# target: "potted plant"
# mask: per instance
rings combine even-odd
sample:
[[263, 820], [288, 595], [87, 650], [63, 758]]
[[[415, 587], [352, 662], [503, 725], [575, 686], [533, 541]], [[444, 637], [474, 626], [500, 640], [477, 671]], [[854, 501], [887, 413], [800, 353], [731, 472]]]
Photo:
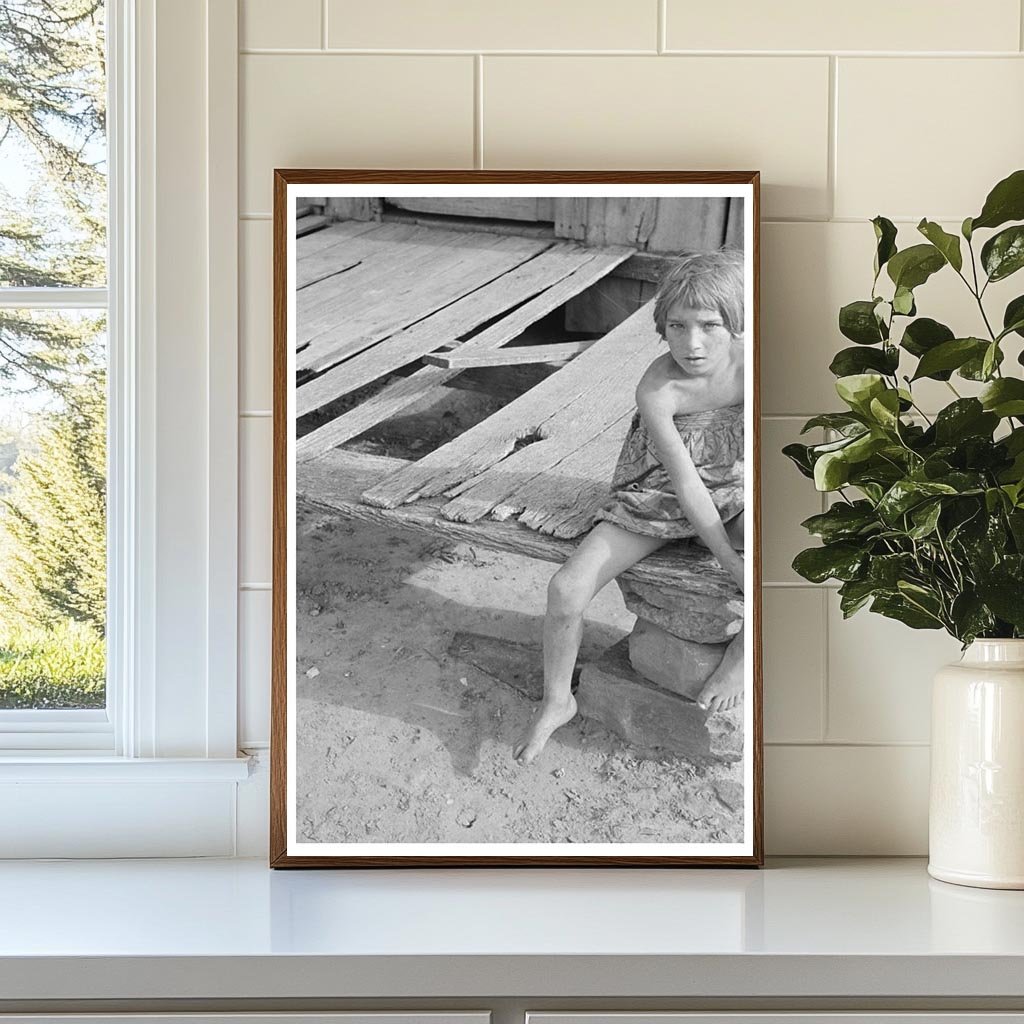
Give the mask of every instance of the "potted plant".
[[[872, 219], [876, 240], [872, 294], [840, 309], [838, 330], [853, 344], [837, 352], [830, 365], [844, 410], [812, 417], [803, 429], [826, 428], [824, 444], [791, 444], [783, 450], [801, 472], [834, 498], [826, 511], [802, 523], [822, 543], [798, 553], [792, 566], [813, 583], [835, 578], [844, 618], [866, 608], [917, 629], [944, 629], [963, 643], [962, 660], [939, 671], [933, 689], [929, 871], [937, 878], [964, 884], [1024, 889], [1024, 381], [1020, 372], [1024, 356], [1007, 358], [1024, 334], [1024, 293], [1010, 301], [1000, 316], [985, 303], [987, 288], [1024, 268], [1024, 172], [1018, 170], [992, 188], [979, 215], [965, 219], [958, 235], [925, 218], [916, 226], [923, 240], [899, 249], [895, 224], [881, 216]], [[977, 326], [947, 325], [918, 313], [914, 291], [939, 272], [956, 276], [975, 299]], [[925, 380], [943, 382], [951, 399], [935, 416], [925, 413], [914, 390]]]

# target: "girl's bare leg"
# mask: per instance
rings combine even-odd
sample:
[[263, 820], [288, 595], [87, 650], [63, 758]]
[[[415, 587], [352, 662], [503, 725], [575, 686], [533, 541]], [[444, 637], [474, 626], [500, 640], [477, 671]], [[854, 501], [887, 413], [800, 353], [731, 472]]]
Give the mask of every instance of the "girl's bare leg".
[[582, 636], [583, 615], [594, 596], [615, 577], [666, 543], [663, 539], [638, 535], [607, 522], [601, 522], [587, 535], [573, 554], [554, 575], [549, 584], [544, 629], [544, 697], [535, 721], [513, 750], [513, 756], [522, 764], [528, 764], [537, 757], [554, 731], [576, 715], [576, 703], [571, 693], [571, 679]]
[[[698, 697], [698, 703], [710, 711], [721, 711], [734, 707], [742, 700], [744, 685], [743, 659], [744, 655], [744, 631], [741, 627], [740, 632], [731, 640], [720, 663], [706, 682]], [[734, 547], [743, 551], [744, 525], [744, 515], [741, 514], [727, 523], [727, 530]]]

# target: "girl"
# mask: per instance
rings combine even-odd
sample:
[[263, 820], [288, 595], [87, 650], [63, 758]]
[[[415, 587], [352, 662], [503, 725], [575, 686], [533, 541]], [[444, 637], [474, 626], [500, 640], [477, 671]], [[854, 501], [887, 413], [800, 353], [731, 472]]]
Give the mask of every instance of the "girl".
[[[739, 250], [725, 249], [712, 252], [685, 254], [660, 283], [655, 298], [654, 321], [669, 350], [656, 358], [644, 374], [636, 390], [637, 410], [614, 472], [612, 500], [597, 513], [595, 526], [550, 581], [544, 628], [544, 698], [535, 722], [512, 752], [521, 765], [535, 760], [554, 730], [570, 721], [578, 711], [570, 683], [582, 636], [583, 614], [596, 593], [621, 573], [672, 539], [698, 537], [710, 550], [742, 591], [744, 586], [743, 541], [744, 466], [743, 462], [744, 380], [743, 255]], [[743, 692], [743, 630], [729, 642], [722, 662], [707, 681], [698, 699], [701, 706], [713, 711], [734, 707]]]

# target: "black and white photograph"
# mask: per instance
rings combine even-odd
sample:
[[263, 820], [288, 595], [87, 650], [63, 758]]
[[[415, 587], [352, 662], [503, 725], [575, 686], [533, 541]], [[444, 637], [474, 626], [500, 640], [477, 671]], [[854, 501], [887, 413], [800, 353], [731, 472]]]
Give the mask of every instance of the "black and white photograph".
[[757, 512], [756, 174], [598, 175], [514, 182], [435, 172], [369, 180], [368, 172], [278, 171], [275, 259], [276, 363], [275, 426], [274, 809], [278, 864], [581, 863], [760, 863], [760, 697]]

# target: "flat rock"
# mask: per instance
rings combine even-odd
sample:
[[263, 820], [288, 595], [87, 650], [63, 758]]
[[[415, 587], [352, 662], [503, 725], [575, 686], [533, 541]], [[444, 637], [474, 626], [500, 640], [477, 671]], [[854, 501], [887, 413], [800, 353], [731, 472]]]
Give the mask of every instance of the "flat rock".
[[742, 709], [710, 714], [692, 701], [654, 685], [634, 670], [629, 661], [628, 639], [624, 638], [607, 650], [600, 660], [583, 665], [577, 697], [580, 714], [598, 722], [633, 745], [639, 753], [649, 755], [672, 753], [693, 760], [717, 760], [731, 762], [742, 756]]
[[645, 619], [638, 618], [629, 639], [629, 659], [632, 667], [649, 681], [691, 700], [696, 700], [704, 684], [721, 661], [726, 644], [707, 644], [681, 639]]
[[620, 577], [617, 581], [628, 609], [640, 618], [657, 625], [678, 638], [704, 644], [722, 643], [730, 639], [739, 632], [743, 624], [743, 600], [738, 591], [731, 597], [715, 597], [710, 595], [663, 589], [654, 584], [625, 581]]

